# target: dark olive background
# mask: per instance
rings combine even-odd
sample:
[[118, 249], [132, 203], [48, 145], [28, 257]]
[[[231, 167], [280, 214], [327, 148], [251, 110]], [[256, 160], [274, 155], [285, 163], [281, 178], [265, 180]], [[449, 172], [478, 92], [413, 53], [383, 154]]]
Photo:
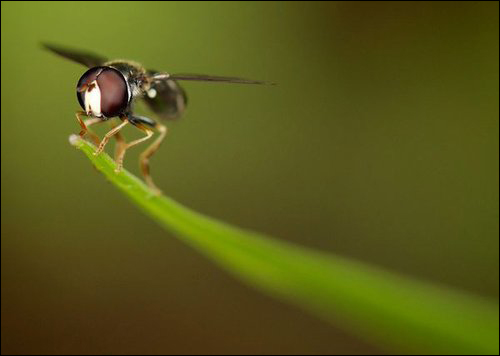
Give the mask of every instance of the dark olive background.
[[[293, 242], [369, 262], [405, 274], [497, 299], [499, 294], [498, 192], [499, 38], [498, 2], [400, 3], [271, 3], [183, 3], [137, 2], [127, 3], [1, 2], [1, 161], [2, 353], [379, 353], [387, 350], [342, 331], [342, 320], [335, 327], [244, 285], [168, 233], [143, 214], [92, 168], [87, 159], [68, 144], [68, 135], [80, 131], [73, 114], [78, 107], [74, 87], [84, 68], [40, 49], [40, 40], [94, 51], [109, 57], [133, 59], [153, 68], [170, 71], [230, 75], [276, 81], [279, 86], [267, 87], [185, 82], [190, 107], [182, 120], [169, 124], [171, 134], [152, 161], [152, 172], [159, 185], [173, 198], [205, 214]], [[125, 166], [137, 174], [138, 147], [126, 157]], [[125, 131], [127, 138], [140, 136], [131, 127]], [[151, 115], [143, 106], [137, 111]]]

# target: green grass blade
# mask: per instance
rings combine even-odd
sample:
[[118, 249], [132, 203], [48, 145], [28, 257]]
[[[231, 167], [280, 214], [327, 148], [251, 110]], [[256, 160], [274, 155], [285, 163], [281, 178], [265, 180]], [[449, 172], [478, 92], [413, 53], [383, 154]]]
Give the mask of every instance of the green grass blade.
[[115, 163], [106, 153], [94, 157], [95, 147], [77, 136], [71, 136], [70, 142], [85, 153], [94, 165], [116, 186], [156, 221], [187, 243], [242, 280], [276, 297], [293, 303], [338, 326], [347, 327], [353, 332], [384, 347], [411, 352], [434, 352], [454, 354], [499, 354], [499, 310], [497, 302], [484, 299], [445, 287], [419, 281], [356, 261], [290, 244], [267, 236], [238, 228], [205, 216], [187, 208], [167, 197], [155, 195], [142, 181], [125, 170], [115, 174]]

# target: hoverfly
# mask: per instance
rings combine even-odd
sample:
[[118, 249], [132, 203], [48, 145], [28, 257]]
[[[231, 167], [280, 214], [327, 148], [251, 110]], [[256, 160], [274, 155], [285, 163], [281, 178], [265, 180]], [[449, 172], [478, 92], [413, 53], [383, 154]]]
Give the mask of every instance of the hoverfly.
[[[169, 120], [179, 118], [185, 110], [187, 102], [187, 95], [177, 81], [185, 80], [247, 84], [275, 84], [262, 81], [249, 80], [241, 78], [193, 74], [171, 74], [154, 70], [148, 70], [138, 63], [126, 60], [109, 60], [101, 56], [83, 51], [69, 49], [49, 44], [42, 44], [45, 48], [61, 56], [89, 67], [79, 80], [76, 89], [77, 98], [82, 110], [76, 111], [76, 117], [81, 127], [80, 136], [89, 135], [98, 146], [95, 155], [101, 153], [111, 137], [115, 137], [117, 144], [115, 152], [115, 160], [117, 164], [116, 173], [122, 169], [124, 156], [127, 149], [151, 138], [155, 131], [159, 132], [158, 138], [140, 155], [140, 167], [146, 183], [157, 192], [160, 192], [152, 180], [149, 169], [149, 159], [157, 151], [167, 132], [167, 127], [156, 120], [142, 116], [135, 115], [132, 110], [135, 99], [142, 98], [153, 112], [163, 119]], [[116, 117], [120, 119], [121, 123], [114, 127], [100, 140], [88, 127]], [[119, 131], [129, 123], [145, 133], [144, 137], [127, 143]], [[82, 117], [89, 118], [84, 121]]]

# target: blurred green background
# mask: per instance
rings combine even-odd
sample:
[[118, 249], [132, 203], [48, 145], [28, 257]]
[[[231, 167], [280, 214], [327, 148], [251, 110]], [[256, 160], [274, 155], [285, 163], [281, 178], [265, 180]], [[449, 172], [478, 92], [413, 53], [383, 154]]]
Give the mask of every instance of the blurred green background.
[[[498, 2], [422, 3], [316, 3], [312, 2], [192, 3], [136, 2], [119, 3], [1, 2], [1, 296], [1, 354], [52, 353], [382, 353], [387, 351], [344, 332], [341, 320], [336, 327], [245, 286], [157, 226], [100, 176], [83, 156], [68, 144], [68, 136], [80, 130], [73, 113], [78, 109], [74, 86], [85, 68], [40, 49], [40, 40], [88, 50], [113, 58], [130, 58], [150, 67], [171, 72], [194, 72], [277, 81], [279, 86], [251, 86], [185, 82], [190, 104], [183, 119], [169, 124], [170, 134], [152, 162], [152, 173], [158, 185], [172, 198], [207, 215], [299, 244], [355, 258], [425, 280], [433, 281], [494, 299], [499, 297], [498, 181], [499, 51]], [[138, 174], [138, 147], [128, 152], [124, 167]], [[142, 135], [130, 127], [124, 132], [128, 140]], [[140, 104], [139, 113], [153, 115]], [[101, 136], [108, 127], [95, 129]]]

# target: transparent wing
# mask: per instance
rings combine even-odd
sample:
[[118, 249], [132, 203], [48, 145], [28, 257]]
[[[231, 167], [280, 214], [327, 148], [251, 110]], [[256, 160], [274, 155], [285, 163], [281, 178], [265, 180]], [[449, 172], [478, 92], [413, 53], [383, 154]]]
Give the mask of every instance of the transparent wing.
[[154, 79], [149, 89], [145, 94], [143, 98], [146, 103], [150, 108], [154, 112], [160, 117], [164, 119], [170, 120], [179, 118], [185, 110], [187, 103], [187, 97], [185, 92], [179, 84], [175, 80], [161, 76], [155, 77], [158, 73], [150, 71], [149, 73]]
[[150, 88], [144, 97], [145, 101], [152, 110], [161, 117], [167, 119], [173, 119], [177, 118], [184, 112], [187, 102], [187, 97], [184, 91], [177, 81], [183, 80], [213, 82], [219, 82], [243, 84], [268, 84], [273, 85], [276, 83], [252, 80], [236, 77], [215, 76], [199, 74], [171, 74], [153, 71], [147, 71], [152, 83]]
[[84, 65], [90, 68], [102, 65], [102, 64], [108, 60], [104, 57], [103, 57], [90, 53], [83, 51], [69, 49], [62, 47], [46, 43], [42, 43], [43, 47], [61, 56], [76, 62]]
[[173, 74], [169, 76], [170, 79], [179, 80], [196, 81], [217, 82], [221, 82], [243, 84], [262, 84], [275, 85], [275, 83], [263, 81], [252, 80], [236, 77], [214, 76], [210, 75], [196, 74]]

